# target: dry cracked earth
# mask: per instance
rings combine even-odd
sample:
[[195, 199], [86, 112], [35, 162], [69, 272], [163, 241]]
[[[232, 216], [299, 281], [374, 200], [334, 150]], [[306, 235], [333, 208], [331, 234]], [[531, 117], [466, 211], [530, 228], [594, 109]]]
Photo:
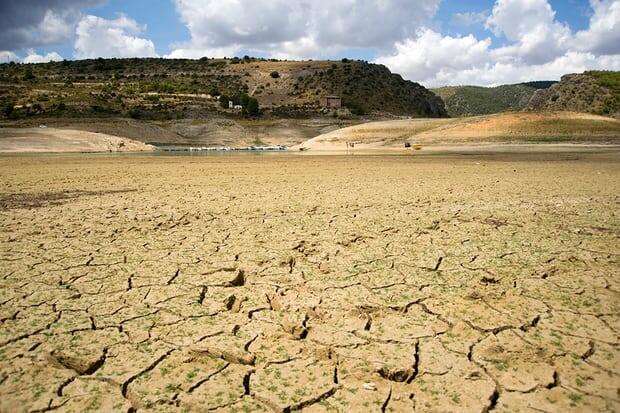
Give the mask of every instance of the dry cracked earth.
[[0, 412], [175, 412], [293, 411], [316, 412], [615, 412], [620, 411], [620, 155], [612, 154], [457, 156], [226, 156], [222, 157], [50, 156], [0, 157]]

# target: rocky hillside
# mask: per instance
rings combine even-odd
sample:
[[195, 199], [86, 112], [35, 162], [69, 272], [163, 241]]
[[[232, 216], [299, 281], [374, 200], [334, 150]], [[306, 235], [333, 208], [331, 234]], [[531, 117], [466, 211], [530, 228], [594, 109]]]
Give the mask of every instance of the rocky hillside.
[[556, 82], [546, 81], [541, 81], [509, 85], [504, 85], [496, 87], [462, 86], [451, 86], [432, 89], [433, 92], [444, 100], [447, 112], [452, 117], [483, 115], [511, 111], [518, 111], [527, 107], [531, 98], [537, 90], [548, 88]]
[[97, 116], [105, 117], [116, 116], [161, 120], [204, 117], [215, 112], [232, 115], [236, 110], [221, 106], [218, 98], [223, 95], [236, 101], [244, 93], [257, 99], [263, 114], [278, 117], [290, 117], [314, 115], [321, 112], [318, 99], [325, 95], [339, 95], [347, 109], [340, 111], [339, 115], [362, 115], [375, 113], [382, 115], [402, 115], [416, 117], [445, 117], [446, 113], [442, 100], [417, 83], [406, 81], [383, 66], [345, 59], [341, 61], [278, 61], [246, 57], [230, 59], [173, 60], [169, 59], [100, 59], [38, 64], [0, 64], [0, 117], [19, 118], [38, 116], [56, 117]]
[[535, 93], [529, 103], [528, 108], [535, 111], [544, 110], [563, 110], [585, 112], [608, 116], [620, 117], [620, 72], [604, 71], [591, 71], [580, 74], [571, 74], [563, 76], [560, 82], [545, 90], [540, 90]]

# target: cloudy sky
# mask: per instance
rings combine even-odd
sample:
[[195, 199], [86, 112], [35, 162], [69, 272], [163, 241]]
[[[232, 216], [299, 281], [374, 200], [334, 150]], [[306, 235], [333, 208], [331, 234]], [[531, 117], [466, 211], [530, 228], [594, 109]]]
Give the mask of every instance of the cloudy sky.
[[33, 63], [54, 60], [105, 57], [143, 57], [148, 56], [197, 58], [247, 55], [288, 59], [357, 58], [384, 64], [404, 77], [429, 86], [456, 84], [490, 85], [533, 80], [558, 79], [562, 74], [593, 69], [620, 70], [620, 0], [248, 0], [0, 0], [0, 63], [10, 61]]

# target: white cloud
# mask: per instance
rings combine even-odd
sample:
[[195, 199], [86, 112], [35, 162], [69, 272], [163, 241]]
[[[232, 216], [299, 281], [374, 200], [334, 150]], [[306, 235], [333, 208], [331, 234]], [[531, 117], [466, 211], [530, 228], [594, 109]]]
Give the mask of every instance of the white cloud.
[[40, 55], [36, 53], [32, 50], [29, 50], [28, 55], [23, 59], [23, 63], [45, 63], [53, 61], [62, 61], [63, 57], [58, 54], [59, 53], [53, 52], [49, 53], [45, 55]]
[[281, 59], [306, 59], [320, 57], [332, 56], [336, 54], [341, 47], [336, 45], [328, 45], [322, 46], [318, 43], [316, 38], [312, 36], [307, 36], [291, 41], [287, 41], [280, 44], [275, 48], [270, 51], [270, 55], [274, 58]]
[[555, 20], [555, 13], [546, 0], [497, 0], [491, 14], [486, 22], [486, 27], [508, 42], [504, 45], [493, 48], [489, 39], [478, 39], [472, 35], [461, 37], [444, 36], [438, 32], [428, 29], [421, 30], [413, 37], [396, 43], [396, 50], [391, 53], [386, 53], [376, 59], [377, 63], [382, 63], [405, 77], [430, 86], [473, 84], [480, 85], [492, 85], [542, 79], [547, 80], [559, 79], [563, 74], [595, 69], [620, 70], [620, 0], [590, 0], [594, 11], [588, 30], [572, 33], [569, 27]]
[[77, 37], [74, 44], [75, 49], [74, 56], [79, 59], [103, 57], [156, 57], [157, 55], [152, 41], [138, 36], [145, 28], [132, 19], [124, 15], [120, 15], [117, 19], [110, 20], [95, 16], [89, 15], [82, 18], [77, 26], [76, 33]]
[[20, 57], [13, 52], [11, 51], [0, 51], [0, 64], [2, 63], [19, 62], [21, 61]]
[[0, 51], [0, 63], [7, 63], [11, 62], [20, 63], [30, 64], [35, 63], [46, 63], [54, 61], [60, 61], [64, 60], [62, 56], [55, 52], [51, 52], [44, 55], [37, 54], [33, 49], [29, 49], [26, 57], [22, 58], [14, 52], [10, 51]]
[[430, 87], [448, 85], [494, 85], [518, 83], [535, 80], [557, 80], [563, 75], [569, 73], [578, 73], [588, 70], [620, 70], [620, 55], [612, 56], [596, 56], [590, 53], [570, 52], [542, 65], [514, 64], [497, 62], [489, 63], [472, 68], [455, 71], [440, 69], [434, 77], [422, 83]]
[[341, 50], [355, 48], [376, 48], [380, 50], [392, 48], [396, 41], [411, 36], [434, 16], [438, 6], [439, 0], [289, 0], [257, 0], [250, 2], [234, 0], [175, 0], [176, 9], [182, 21], [190, 31], [191, 42], [179, 46], [169, 56], [216, 56], [223, 51], [229, 56], [245, 50], [260, 52], [279, 57], [319, 57]]
[[22, 59], [19, 55], [11, 51], [0, 51], [0, 63], [7, 63], [11, 62], [28, 64], [33, 63], [45, 63], [53, 61], [60, 61], [64, 60], [62, 56], [55, 52], [51, 52], [44, 55], [40, 55], [36, 53], [33, 49], [29, 49], [26, 57]]
[[194, 47], [196, 46], [189, 44], [191, 45], [182, 45], [179, 47], [174, 49], [171, 53], [164, 56], [166, 58], [175, 59], [179, 58], [196, 59], [204, 57], [233, 57], [237, 54], [238, 48], [236, 47], [208, 48]]
[[491, 39], [478, 40], [472, 35], [461, 37], [442, 36], [441, 34], [429, 29], [419, 30], [417, 38], [404, 41], [396, 44], [396, 53], [392, 55], [378, 58], [378, 62], [384, 64], [396, 72], [406, 74], [407, 78], [416, 80], [429, 79], [436, 75], [440, 69], [449, 72], [475, 68], [483, 64], [489, 60], [489, 48], [491, 44]]
[[499, 59], [519, 59], [531, 64], [543, 64], [563, 55], [567, 50], [571, 40], [571, 33], [569, 27], [555, 21], [555, 13], [546, 0], [496, 0], [492, 13], [487, 20], [486, 26], [498, 36], [504, 35], [508, 40], [514, 42], [512, 45], [497, 49], [495, 53]]
[[521, 37], [533, 30], [542, 25], [546, 26], [552, 24], [554, 19], [555, 14], [553, 10], [546, 0], [497, 0], [489, 17], [486, 24], [497, 36], [505, 35], [509, 39], [515, 41], [519, 41]]
[[72, 38], [75, 26], [80, 18], [80, 8], [92, 6], [102, 2], [102, 0], [0, 0], [0, 49], [22, 50], [45, 45], [58, 44], [68, 41]]
[[590, 20], [589, 29], [577, 32], [575, 36], [575, 41], [576, 47], [580, 50], [589, 51], [604, 55], [609, 55], [620, 54], [620, 1], [614, 0], [591, 0], [591, 6], [594, 12]]
[[39, 25], [39, 31], [42, 38], [46, 39], [45, 44], [55, 44], [60, 43], [71, 38], [73, 34], [76, 21], [74, 19], [77, 13], [73, 12], [60, 14], [53, 10], [50, 9], [46, 11], [43, 19]]

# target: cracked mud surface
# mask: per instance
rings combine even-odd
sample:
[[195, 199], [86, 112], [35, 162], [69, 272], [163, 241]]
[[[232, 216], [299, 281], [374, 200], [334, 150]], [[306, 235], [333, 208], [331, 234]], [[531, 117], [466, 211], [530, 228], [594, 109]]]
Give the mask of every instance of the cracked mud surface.
[[620, 412], [620, 158], [616, 155], [581, 155], [446, 157], [296, 157], [292, 156], [175, 158], [139, 157], [0, 157], [0, 411], [118, 412], [268, 411], [571, 412]]

